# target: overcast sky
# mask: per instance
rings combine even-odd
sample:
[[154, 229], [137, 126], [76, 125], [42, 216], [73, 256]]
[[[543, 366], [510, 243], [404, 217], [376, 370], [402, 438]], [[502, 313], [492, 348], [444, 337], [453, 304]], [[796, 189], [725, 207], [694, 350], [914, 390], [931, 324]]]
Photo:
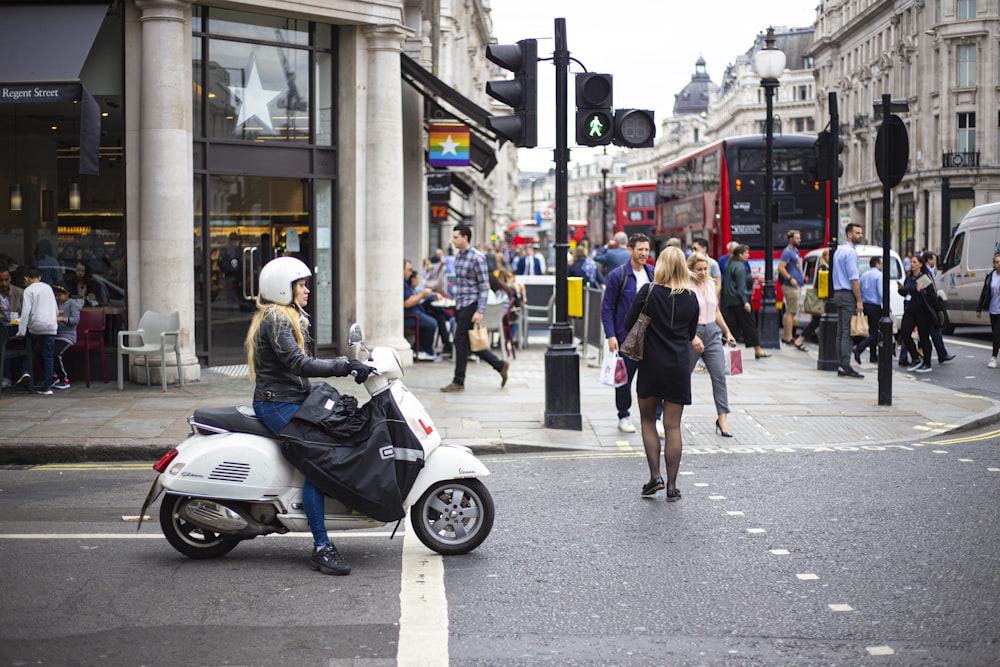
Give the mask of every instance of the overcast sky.
[[[581, 61], [588, 71], [614, 74], [614, 106], [621, 108], [643, 108], [655, 110], [657, 124], [672, 111], [675, 96], [691, 79], [699, 55], [705, 59], [707, 72], [714, 83], [720, 84], [726, 67], [752, 46], [755, 36], [769, 26], [808, 27], [815, 21], [818, 0], [770, 0], [766, 2], [736, 0], [491, 0], [494, 34], [500, 44], [536, 37], [540, 59], [552, 57], [555, 18], [565, 18], [569, 55]], [[555, 143], [554, 118], [554, 72], [551, 62], [539, 62], [539, 149], [520, 149], [521, 170], [545, 171], [552, 167], [552, 149]], [[571, 114], [568, 131], [572, 162], [590, 162], [590, 148], [576, 148], [572, 116], [575, 105], [573, 74], [584, 70], [571, 62], [567, 99]]]

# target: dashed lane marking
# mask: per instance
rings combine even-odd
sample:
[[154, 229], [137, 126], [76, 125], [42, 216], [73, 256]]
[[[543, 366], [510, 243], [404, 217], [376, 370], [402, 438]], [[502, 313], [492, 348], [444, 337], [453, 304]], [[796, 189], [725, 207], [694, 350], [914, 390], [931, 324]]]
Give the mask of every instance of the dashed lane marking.
[[[148, 533], [21, 533], [0, 534], [0, 539], [19, 540], [57, 540], [80, 539], [124, 540], [161, 539], [165, 537], [159, 532], [150, 532]], [[347, 538], [369, 538], [373, 537], [388, 538], [392, 536], [392, 532], [386, 531], [373, 532], [353, 531], [336, 531], [336, 539]], [[259, 537], [263, 540], [298, 538], [311, 539], [311, 535], [305, 531], [298, 533], [275, 534]]]
[[765, 533], [766, 531], [764, 529], [758, 528], [750, 528], [746, 530], [746, 532], [753, 535], [760, 535]]
[[832, 611], [839, 612], [849, 612], [854, 610], [850, 605], [846, 604], [829, 604], [828, 606]]
[[786, 555], [790, 555], [790, 551], [786, 549], [773, 549], [768, 551], [774, 555], [779, 555], [781, 556]]
[[819, 576], [815, 574], [811, 573], [803, 573], [795, 575], [800, 580], [806, 581], [807, 580], [818, 580]]
[[730, 516], [745, 516], [745, 513], [741, 511], [727, 511], [726, 514]]
[[893, 649], [889, 646], [872, 646], [870, 647], [866, 647], [866, 651], [873, 656], [879, 656], [894, 655], [895, 653]]

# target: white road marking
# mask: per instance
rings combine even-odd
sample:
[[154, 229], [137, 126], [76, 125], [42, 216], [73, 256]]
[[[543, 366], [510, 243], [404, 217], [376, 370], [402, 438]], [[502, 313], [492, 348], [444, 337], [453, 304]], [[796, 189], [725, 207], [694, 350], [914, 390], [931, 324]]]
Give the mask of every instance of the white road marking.
[[891, 647], [887, 646], [873, 646], [865, 648], [870, 655], [875, 656], [894, 655], [894, 651]]
[[729, 511], [728, 510], [727, 515], [732, 516], [745, 516], [744, 512], [740, 511]]
[[956, 460], [960, 462], [973, 462], [975, 461], [971, 459], [961, 458], [960, 458]]
[[447, 602], [444, 583], [442, 555], [429, 551], [412, 532], [407, 532], [403, 541], [400, 599], [399, 641], [397, 655], [397, 665], [405, 667], [446, 667], [449, 663]]
[[693, 486], [698, 487], [707, 487], [710, 485], [706, 483], [694, 483]]
[[766, 532], [764, 529], [756, 528], [750, 528], [746, 530], [747, 533], [756, 535], [763, 534]]
[[801, 574], [797, 574], [796, 577], [800, 580], [818, 580], [819, 576], [815, 574], [809, 573], [805, 573]]
[[789, 550], [785, 549], [773, 549], [769, 552], [774, 555], [788, 555], [790, 554]]
[[[164, 539], [161, 532], [148, 532], [146, 533], [23, 533], [0, 534], [0, 539], [62, 540], [67, 539], [102, 539], [121, 540], [144, 539]], [[337, 539], [348, 538], [368, 538], [372, 537], [387, 538], [393, 534], [388, 531], [375, 532], [345, 531], [339, 531], [335, 533]], [[301, 532], [297, 533], [276, 534], [264, 536], [257, 539], [312, 538], [309, 533]]]
[[939, 454], [947, 454], [950, 453], [946, 450], [932, 450], [932, 453]]
[[850, 605], [846, 604], [829, 604], [828, 606], [832, 611], [839, 612], [844, 612], [855, 611]]
[[717, 501], [726, 499], [725, 498], [725, 496], [718, 495], [714, 495], [712, 496], [708, 496], [709, 500]]

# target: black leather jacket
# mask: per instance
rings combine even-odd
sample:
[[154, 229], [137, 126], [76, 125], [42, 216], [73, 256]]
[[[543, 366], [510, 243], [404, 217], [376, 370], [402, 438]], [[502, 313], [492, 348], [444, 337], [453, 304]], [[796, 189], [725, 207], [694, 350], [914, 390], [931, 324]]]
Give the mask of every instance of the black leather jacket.
[[[329, 360], [311, 358], [299, 348], [291, 322], [274, 310], [268, 310], [264, 315], [255, 339], [256, 352], [254, 361], [256, 382], [253, 400], [293, 403], [300, 404], [308, 396], [310, 389], [309, 377], [347, 376], [349, 372], [348, 359], [344, 356]], [[308, 342], [308, 333], [304, 332]]]

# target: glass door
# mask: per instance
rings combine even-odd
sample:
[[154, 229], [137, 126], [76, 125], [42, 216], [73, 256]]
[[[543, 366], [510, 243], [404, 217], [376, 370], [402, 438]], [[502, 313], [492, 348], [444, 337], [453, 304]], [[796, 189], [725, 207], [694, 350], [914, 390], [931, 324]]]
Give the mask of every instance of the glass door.
[[255, 307], [260, 269], [271, 258], [284, 255], [297, 256], [311, 266], [310, 228], [306, 202], [306, 185], [301, 179], [230, 175], [208, 176], [207, 201], [204, 207], [196, 207], [196, 211], [207, 209], [207, 224], [198, 225], [195, 234], [195, 252], [204, 256], [207, 261], [196, 262], [196, 285], [200, 285], [199, 298], [208, 298], [207, 308], [198, 309], [205, 315], [196, 325], [199, 349], [206, 333], [205, 346], [209, 365], [245, 363], [244, 340]]

